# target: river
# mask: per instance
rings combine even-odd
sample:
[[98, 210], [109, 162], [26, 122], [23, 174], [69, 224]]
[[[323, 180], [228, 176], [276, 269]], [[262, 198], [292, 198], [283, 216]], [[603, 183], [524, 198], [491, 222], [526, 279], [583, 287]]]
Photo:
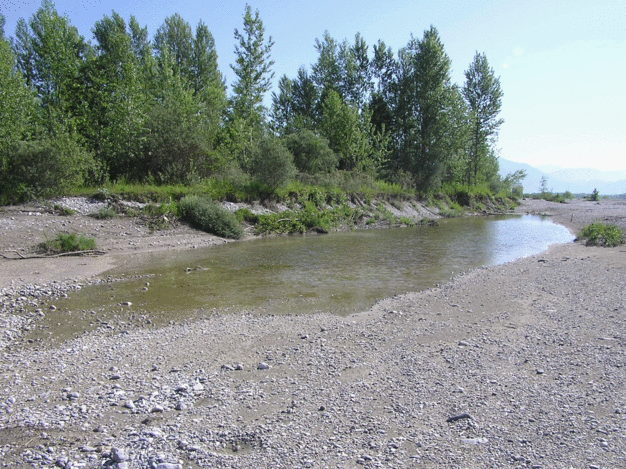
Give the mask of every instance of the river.
[[67, 308], [75, 310], [109, 309], [125, 302], [131, 302], [134, 309], [149, 312], [153, 317], [162, 319], [186, 317], [192, 311], [208, 311], [253, 309], [269, 314], [299, 314], [322, 311], [343, 314], [364, 310], [380, 299], [402, 293], [423, 290], [446, 281], [456, 273], [477, 267], [499, 264], [542, 252], [552, 244], [570, 242], [575, 238], [567, 229], [540, 217], [527, 216], [476, 217], [442, 220], [439, 226], [426, 226], [331, 233], [327, 235], [294, 236], [259, 239], [197, 250], [155, 253], [139, 267], [130, 271], [124, 266], [112, 272], [113, 276], [124, 274], [139, 278], [84, 289], [68, 300]]

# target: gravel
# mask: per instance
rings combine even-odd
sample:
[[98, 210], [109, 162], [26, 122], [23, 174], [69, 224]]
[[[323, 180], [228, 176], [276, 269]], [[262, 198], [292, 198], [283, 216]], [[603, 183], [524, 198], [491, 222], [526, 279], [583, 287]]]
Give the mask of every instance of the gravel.
[[574, 242], [509, 264], [465, 272], [439, 288], [382, 300], [369, 311], [343, 318], [331, 314], [262, 316], [246, 311], [161, 327], [102, 328], [56, 345], [28, 344], [28, 327], [37, 327], [42, 307], [89, 283], [84, 281], [12, 286], [2, 290], [0, 334], [20, 332], [0, 343], [0, 464], [8, 467], [223, 468], [413, 467], [600, 468], [626, 467], [626, 321], [626, 248], [588, 248]]

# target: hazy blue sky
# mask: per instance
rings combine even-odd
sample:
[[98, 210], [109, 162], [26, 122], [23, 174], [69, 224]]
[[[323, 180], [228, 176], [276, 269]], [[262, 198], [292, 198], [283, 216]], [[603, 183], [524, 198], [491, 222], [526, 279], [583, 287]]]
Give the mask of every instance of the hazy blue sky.
[[[268, 35], [274, 38], [275, 84], [283, 73], [293, 78], [301, 64], [310, 67], [317, 57], [313, 44], [327, 29], [334, 39], [352, 41], [356, 32], [360, 32], [370, 46], [381, 39], [396, 52], [407, 44], [411, 34], [419, 38], [432, 24], [438, 29], [453, 66], [453, 81], [461, 86], [464, 81], [464, 73], [477, 51], [486, 53], [489, 62], [501, 80], [504, 96], [501, 116], [506, 120], [500, 131], [499, 146], [503, 158], [531, 164], [553, 164], [565, 167], [592, 167], [602, 169], [626, 169], [626, 3], [622, 0], [503, 0], [427, 1], [405, 0], [370, 1], [342, 0], [289, 1], [282, 0], [259, 0], [247, 2], [259, 11]], [[92, 40], [91, 29], [96, 21], [115, 10], [127, 20], [133, 14], [152, 36], [166, 17], [177, 12], [194, 27], [201, 18], [215, 37], [221, 71], [226, 75], [228, 86], [232, 83], [233, 75], [229, 65], [234, 62], [234, 28], [241, 29], [246, 0], [219, 2], [193, 0], [111, 0], [58, 0], [56, 4], [57, 12], [66, 15], [86, 39]], [[21, 17], [28, 19], [40, 5], [40, 0], [0, 0], [0, 10], [7, 18], [6, 35], [13, 36], [17, 19]]]

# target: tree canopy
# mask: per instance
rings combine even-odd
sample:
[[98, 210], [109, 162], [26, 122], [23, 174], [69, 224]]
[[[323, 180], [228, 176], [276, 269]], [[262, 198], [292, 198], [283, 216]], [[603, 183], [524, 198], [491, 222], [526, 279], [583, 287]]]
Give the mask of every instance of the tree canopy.
[[[5, 39], [4, 18], [0, 14], [0, 106], [0, 151], [4, 181], [13, 176], [7, 173], [8, 162], [25, 162], [56, 151], [67, 157], [69, 148], [82, 158], [81, 175], [70, 179], [93, 184], [113, 180], [189, 183], [236, 173], [241, 180], [261, 180], [272, 186], [295, 176], [293, 163], [300, 173], [358, 172], [393, 181], [401, 181], [425, 193], [449, 184], [499, 184], [496, 142], [501, 124], [502, 88], [485, 55], [477, 52], [466, 73], [462, 87], [451, 82], [451, 62], [437, 29], [433, 25], [418, 38], [411, 35], [406, 45], [396, 53], [381, 39], [371, 47], [358, 32], [351, 40], [333, 38], [327, 30], [313, 43], [318, 57], [309, 67], [301, 66], [294, 77], [280, 76], [271, 95], [271, 109], [266, 108], [266, 97], [274, 81], [273, 38], [267, 34], [259, 11], [246, 4], [241, 28], [234, 29], [235, 78], [227, 95], [227, 84], [219, 68], [215, 39], [204, 22], [199, 21], [195, 29], [177, 13], [167, 17], [150, 40], [149, 31], [132, 16], [126, 19], [114, 11], [95, 22], [87, 41], [65, 16], [58, 15], [53, 3], [48, 0], [28, 19], [20, 19], [10, 40]], [[273, 166], [289, 178], [270, 178]], [[44, 190], [28, 185], [31, 196]], [[273, 155], [264, 160], [263, 151]]]

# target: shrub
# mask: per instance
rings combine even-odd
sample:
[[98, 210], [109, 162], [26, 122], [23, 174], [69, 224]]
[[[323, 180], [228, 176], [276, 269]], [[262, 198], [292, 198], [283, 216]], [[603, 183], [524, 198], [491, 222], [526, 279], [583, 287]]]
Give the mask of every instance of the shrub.
[[282, 185], [284, 185], [293, 179], [296, 173], [296, 169], [293, 160], [293, 156], [281, 142], [277, 138], [271, 137], [263, 137], [253, 146], [248, 164], [248, 170], [255, 181], [273, 190]]
[[259, 222], [259, 216], [253, 213], [250, 209], [246, 208], [240, 208], [234, 213], [239, 222], [246, 222], [254, 225]]
[[3, 203], [23, 202], [31, 199], [40, 197], [44, 198], [66, 193], [81, 186], [90, 179], [98, 179], [100, 170], [91, 153], [82, 148], [72, 137], [60, 135], [52, 139], [19, 143], [11, 148], [7, 157], [5, 171], [0, 173], [0, 197]]
[[79, 236], [75, 234], [60, 233], [53, 239], [45, 241], [38, 246], [41, 252], [48, 254], [56, 254], [69, 252], [88, 251], [96, 248], [95, 239], [86, 237], [82, 235]]
[[65, 207], [59, 204], [55, 204], [53, 207], [53, 210], [62, 216], [70, 216], [75, 214], [76, 212], [75, 210]]
[[285, 145], [293, 155], [295, 164], [298, 170], [302, 172], [311, 174], [323, 172], [327, 173], [337, 168], [338, 162], [338, 157], [329, 147], [328, 142], [325, 138], [318, 136], [310, 130], [302, 130], [302, 131], [285, 136]]
[[100, 209], [96, 212], [89, 214], [89, 216], [100, 220], [113, 218], [116, 214], [116, 212], [114, 208], [110, 206], [106, 207], [104, 207]]
[[180, 200], [179, 205], [179, 212], [182, 218], [195, 227], [209, 233], [228, 238], [238, 239], [243, 236], [243, 230], [235, 214], [227, 210], [218, 204], [205, 197], [189, 195]]
[[614, 247], [624, 243], [626, 241], [623, 231], [615, 225], [607, 224], [600, 222], [593, 222], [593, 223], [584, 227], [579, 234], [579, 238], [586, 239], [586, 246], [595, 246]]

